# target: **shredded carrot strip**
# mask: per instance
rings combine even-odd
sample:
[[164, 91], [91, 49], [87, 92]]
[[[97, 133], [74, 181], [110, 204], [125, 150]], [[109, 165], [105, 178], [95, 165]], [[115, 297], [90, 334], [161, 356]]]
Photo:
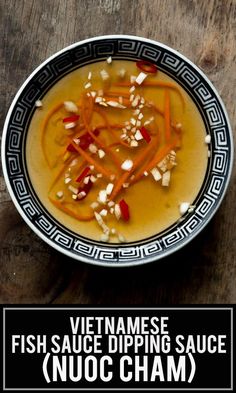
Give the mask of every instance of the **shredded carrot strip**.
[[90, 221], [95, 218], [93, 213], [89, 215], [83, 215], [85, 216], [76, 213], [72, 210], [66, 207], [62, 202], [55, 200], [49, 196], [49, 200], [59, 209], [67, 214], [72, 217], [75, 218], [80, 221]]
[[171, 138], [171, 130], [170, 123], [171, 125], [170, 116], [170, 96], [168, 91], [166, 89], [165, 93], [164, 106], [164, 110], [165, 128], [165, 134], [166, 142], [169, 143]]
[[115, 186], [111, 195], [111, 200], [113, 200], [117, 195], [123, 186], [123, 185], [128, 179], [134, 171], [146, 158], [155, 145], [156, 144], [156, 140], [154, 140], [137, 156], [130, 171], [125, 172], [118, 180]]
[[86, 107], [82, 106], [81, 113], [85, 126], [86, 130], [92, 137], [97, 143], [99, 145], [110, 155], [113, 160], [113, 161], [120, 170], [121, 162], [117, 157], [116, 154], [112, 152], [112, 150], [99, 139], [92, 131], [89, 126], [88, 122], [86, 118], [85, 112], [85, 108]]
[[48, 157], [46, 151], [45, 141], [46, 129], [49, 121], [53, 114], [54, 114], [63, 107], [64, 104], [63, 103], [59, 103], [49, 111], [45, 118], [42, 126], [41, 139], [41, 145], [44, 156], [47, 163], [50, 168], [51, 168], [51, 165]]
[[106, 169], [98, 163], [97, 162], [97, 161], [93, 159], [91, 155], [90, 155], [82, 149], [72, 141], [72, 144], [74, 147], [78, 152], [82, 156], [86, 159], [85, 160], [95, 167], [96, 167], [99, 172], [103, 174], [103, 175], [109, 179], [113, 174], [112, 172]]

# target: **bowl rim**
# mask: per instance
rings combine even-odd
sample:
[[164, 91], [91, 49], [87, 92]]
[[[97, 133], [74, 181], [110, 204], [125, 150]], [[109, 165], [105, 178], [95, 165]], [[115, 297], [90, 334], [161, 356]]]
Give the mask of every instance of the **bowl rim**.
[[[44, 241], [50, 246], [65, 255], [78, 261], [98, 266], [111, 267], [126, 267], [143, 265], [155, 261], [159, 261], [178, 251], [191, 242], [206, 226], [218, 210], [227, 191], [232, 173], [234, 157], [234, 140], [231, 126], [228, 114], [224, 104], [218, 92], [213, 84], [202, 70], [183, 54], [167, 45], [155, 40], [135, 35], [117, 34], [113, 35], [104, 35], [88, 38], [74, 43], [63, 48], [50, 56], [36, 67], [30, 74], [17, 91], [8, 110], [3, 127], [1, 149], [1, 157], [4, 179], [11, 198], [16, 208], [20, 215], [31, 229]], [[217, 206], [213, 208], [207, 218], [204, 218], [202, 225], [198, 228], [181, 242], [170, 249], [166, 250], [164, 254], [146, 256], [143, 260], [142, 256], [136, 261], [124, 262], [119, 260], [117, 263], [108, 261], [104, 262], [98, 259], [94, 260], [73, 253], [69, 250], [62, 248], [41, 232], [29, 219], [21, 207], [16, 197], [9, 181], [5, 157], [6, 151], [6, 140], [9, 120], [16, 103], [22, 92], [27, 85], [38, 71], [55, 58], [67, 51], [75, 48], [81, 45], [96, 41], [114, 39], [121, 39], [124, 38], [144, 42], [158, 46], [171, 52], [192, 66], [198, 72], [211, 88], [218, 100], [221, 106], [226, 120], [226, 124], [229, 132], [230, 150], [229, 165], [222, 194], [217, 199]], [[123, 246], [117, 243], [117, 247], [121, 248]]]

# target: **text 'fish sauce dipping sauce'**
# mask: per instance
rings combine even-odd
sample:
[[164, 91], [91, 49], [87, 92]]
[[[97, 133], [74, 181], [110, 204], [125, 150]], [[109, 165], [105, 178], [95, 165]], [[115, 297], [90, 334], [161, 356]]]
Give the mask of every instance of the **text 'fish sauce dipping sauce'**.
[[114, 60], [110, 57], [105, 61], [97, 62], [80, 68], [67, 75], [54, 85], [41, 101], [36, 101], [36, 110], [32, 119], [28, 135], [26, 157], [29, 174], [34, 188], [42, 203], [56, 219], [69, 229], [85, 237], [106, 242], [124, 242], [137, 241], [159, 233], [180, 219], [185, 213], [194, 211], [194, 201], [199, 192], [205, 176], [209, 154], [210, 137], [206, 135], [204, 123], [196, 106], [188, 94], [171, 78], [159, 70], [155, 65], [145, 61], [134, 61]]

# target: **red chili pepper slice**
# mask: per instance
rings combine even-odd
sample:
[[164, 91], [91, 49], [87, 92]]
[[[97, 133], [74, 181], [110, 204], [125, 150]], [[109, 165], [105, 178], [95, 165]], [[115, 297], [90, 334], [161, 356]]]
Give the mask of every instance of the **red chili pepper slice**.
[[89, 182], [82, 187], [79, 187], [78, 194], [83, 191], [84, 193], [85, 191], [85, 195], [81, 198], [76, 200], [77, 201], [81, 201], [86, 198], [93, 185], [93, 184], [89, 179]]
[[78, 152], [77, 151], [73, 145], [71, 144], [69, 144], [66, 149], [68, 151], [74, 153]]
[[76, 180], [76, 182], [81, 182], [86, 176], [90, 171], [90, 167], [85, 167], [81, 174], [79, 176]]
[[67, 117], [63, 119], [63, 123], [70, 122], [74, 122], [78, 120], [79, 120], [80, 116], [78, 115], [74, 115]]
[[126, 203], [124, 199], [122, 199], [119, 203], [120, 208], [122, 217], [125, 221], [128, 221], [130, 219], [129, 208], [128, 204]]
[[148, 144], [151, 140], [151, 138], [149, 133], [147, 129], [143, 126], [142, 126], [140, 130], [141, 133], [143, 137], [146, 141]]
[[[92, 137], [89, 133], [86, 133], [79, 137], [80, 142], [79, 143], [80, 148], [84, 150], [86, 150], [89, 146], [95, 140]], [[77, 151], [73, 145], [71, 144], [70, 143], [67, 147], [67, 151], [71, 152], [76, 153]], [[92, 132], [94, 132], [95, 136], [98, 136], [100, 132], [100, 131], [96, 129]]]
[[[86, 150], [89, 146], [92, 142], [93, 144], [94, 139], [92, 137], [89, 133], [87, 133], [83, 134], [80, 138], [79, 136], [80, 141], [79, 146], [84, 150]], [[96, 130], [93, 131], [95, 136], [98, 136], [99, 134], [99, 130], [94, 129]]]
[[153, 64], [149, 62], [144, 60], [141, 60], [136, 62], [136, 66], [142, 71], [148, 73], [156, 74], [158, 70], [156, 66], [156, 65]]

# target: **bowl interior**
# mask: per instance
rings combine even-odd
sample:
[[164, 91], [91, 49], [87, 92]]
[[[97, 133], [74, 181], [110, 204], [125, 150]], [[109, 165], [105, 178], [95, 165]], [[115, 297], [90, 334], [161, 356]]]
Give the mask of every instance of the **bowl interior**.
[[[232, 135], [226, 111], [222, 102], [215, 89], [203, 73], [187, 59], [175, 51], [159, 43], [141, 38], [129, 36], [107, 36], [83, 41], [66, 48], [48, 59], [33, 72], [20, 89], [13, 102], [8, 113], [4, 128], [2, 144], [2, 157], [4, 174], [9, 191], [16, 206], [22, 216], [28, 224], [42, 239], [61, 252], [76, 259], [96, 264], [118, 266], [139, 264], [162, 258], [179, 249], [197, 235], [209, 221], [217, 209], [223, 197], [227, 187], [232, 167], [233, 152]], [[84, 65], [107, 58], [111, 56], [115, 59], [136, 60], [140, 59], [149, 61], [156, 64], [159, 69], [178, 82], [192, 98], [201, 114], [207, 131], [211, 136], [211, 153], [205, 178], [201, 189], [194, 203], [196, 207], [194, 213], [186, 214], [183, 220], [174, 224], [166, 230], [156, 235], [141, 241], [124, 244], [106, 244], [90, 240], [70, 231], [48, 213], [38, 198], [32, 186], [27, 170], [25, 153], [26, 139], [29, 125], [35, 109], [35, 101], [42, 98], [55, 83], [70, 72]]]

